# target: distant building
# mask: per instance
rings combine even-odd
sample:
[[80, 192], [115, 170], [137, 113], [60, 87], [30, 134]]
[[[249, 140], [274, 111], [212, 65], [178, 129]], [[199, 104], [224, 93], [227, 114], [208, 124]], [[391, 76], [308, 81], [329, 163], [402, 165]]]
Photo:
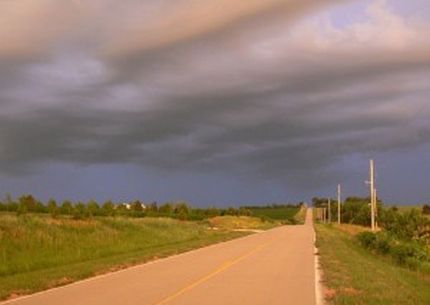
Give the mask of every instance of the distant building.
[[[132, 203], [124, 202], [119, 204], [114, 208], [118, 209], [116, 208], [120, 208], [124, 207], [127, 210], [131, 210], [134, 203]], [[146, 209], [146, 205], [143, 203], [141, 203], [141, 206], [144, 211]]]

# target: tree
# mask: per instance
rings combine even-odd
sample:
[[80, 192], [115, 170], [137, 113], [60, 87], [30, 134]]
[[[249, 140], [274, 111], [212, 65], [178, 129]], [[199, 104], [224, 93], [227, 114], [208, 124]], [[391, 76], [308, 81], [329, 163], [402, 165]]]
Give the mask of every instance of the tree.
[[423, 208], [422, 213], [425, 215], [430, 215], [430, 205], [424, 205]]
[[172, 213], [173, 211], [173, 205], [170, 203], [168, 202], [160, 206], [158, 210], [159, 210], [159, 213], [167, 215]]
[[222, 214], [224, 215], [237, 216], [239, 215], [239, 210], [235, 208], [231, 207], [230, 207], [225, 210], [224, 210]]
[[187, 203], [185, 202], [179, 202], [175, 204], [174, 211], [175, 214], [188, 214], [189, 212], [189, 207]]
[[103, 215], [108, 216], [114, 216], [115, 214], [115, 207], [112, 201], [109, 200], [104, 203], [102, 207], [102, 211]]
[[251, 210], [243, 207], [240, 207], [239, 210], [239, 215], [242, 216], [251, 216], [252, 214]]
[[100, 207], [99, 207], [98, 203], [94, 200], [90, 200], [87, 205], [86, 209], [89, 215], [89, 217], [96, 216], [99, 214]]
[[[341, 217], [343, 222], [347, 223], [363, 225], [367, 226], [370, 225], [370, 215], [371, 211], [370, 204], [370, 197], [347, 197], [344, 202], [342, 206], [342, 215]], [[381, 215], [382, 211], [382, 201], [378, 199], [377, 202], [377, 215]], [[337, 209], [337, 205], [335, 204], [335, 208]]]
[[175, 203], [174, 212], [180, 220], [187, 220], [189, 215], [190, 209], [187, 203], [185, 202], [180, 202], [176, 204]]
[[138, 212], [140, 212], [144, 210], [143, 208], [143, 204], [138, 200], [134, 201], [131, 205], [131, 210]]
[[60, 213], [66, 215], [72, 215], [73, 211], [73, 204], [68, 200], [64, 200], [60, 208]]
[[153, 202], [148, 205], [146, 210], [150, 212], [156, 212], [154, 213], [158, 212], [159, 208], [158, 210], [157, 202], [153, 201], [155, 202]]
[[36, 199], [31, 195], [22, 195], [18, 200], [18, 211], [17, 209], [18, 214], [24, 214], [28, 212], [32, 212], [36, 211], [37, 203]]
[[215, 207], [211, 207], [207, 209], [206, 209], [205, 213], [206, 217], [210, 217], [208, 218], [219, 216], [221, 214], [219, 209]]
[[56, 218], [58, 216], [59, 210], [56, 201], [54, 199], [50, 199], [47, 204], [47, 208], [49, 213], [50, 213], [53, 218]]
[[326, 207], [328, 203], [328, 198], [319, 197], [316, 197], [312, 198], [312, 201], [313, 207], [318, 208], [322, 207]]
[[88, 212], [85, 206], [82, 202], [78, 202], [74, 207], [73, 212], [73, 218], [77, 220], [80, 219], [88, 218], [89, 216]]

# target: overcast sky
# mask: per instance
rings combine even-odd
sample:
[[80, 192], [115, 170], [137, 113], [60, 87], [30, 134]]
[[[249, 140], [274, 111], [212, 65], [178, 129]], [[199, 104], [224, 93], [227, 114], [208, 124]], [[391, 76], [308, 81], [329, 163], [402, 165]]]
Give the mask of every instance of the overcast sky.
[[130, 200], [138, 198], [145, 201], [187, 200], [196, 205], [218, 205], [309, 200], [313, 195], [334, 196], [336, 185], [342, 183], [345, 195], [367, 195], [368, 158], [376, 159], [379, 196], [385, 201], [400, 203], [430, 202], [430, 0], [243, 0], [121, 0], [0, 0], [0, 196], [31, 193], [42, 199], [50, 198], [80, 200]]

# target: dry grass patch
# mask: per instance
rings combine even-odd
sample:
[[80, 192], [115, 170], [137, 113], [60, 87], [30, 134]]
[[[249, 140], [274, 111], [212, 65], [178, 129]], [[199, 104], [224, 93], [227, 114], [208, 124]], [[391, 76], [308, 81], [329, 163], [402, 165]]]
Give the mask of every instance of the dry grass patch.
[[208, 221], [210, 225], [213, 229], [226, 230], [266, 230], [274, 227], [280, 224], [280, 222], [272, 221], [263, 221], [259, 218], [246, 216], [219, 216], [209, 219]]

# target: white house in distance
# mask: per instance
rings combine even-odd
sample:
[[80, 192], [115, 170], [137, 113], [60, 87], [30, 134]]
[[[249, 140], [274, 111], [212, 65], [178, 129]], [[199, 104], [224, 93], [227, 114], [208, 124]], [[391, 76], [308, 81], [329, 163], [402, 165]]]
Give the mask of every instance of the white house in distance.
[[[133, 203], [125, 202], [119, 204], [114, 208], [118, 208], [123, 206], [124, 207], [126, 208], [124, 209], [131, 210]], [[141, 206], [144, 211], [146, 209], [146, 205], [143, 203], [141, 203]]]

